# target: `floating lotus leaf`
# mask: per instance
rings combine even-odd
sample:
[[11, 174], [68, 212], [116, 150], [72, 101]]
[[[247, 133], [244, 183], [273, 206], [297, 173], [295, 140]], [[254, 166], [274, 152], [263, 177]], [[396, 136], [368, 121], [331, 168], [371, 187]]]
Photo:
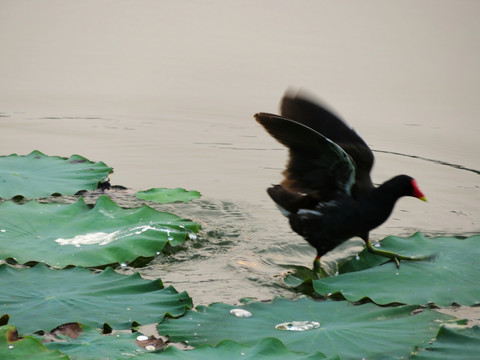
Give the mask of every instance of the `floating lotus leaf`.
[[[408, 356], [415, 346], [423, 345], [433, 338], [442, 322], [452, 317], [428, 310], [412, 316], [412, 311], [416, 310], [417, 306], [380, 307], [372, 303], [356, 306], [344, 301], [316, 301], [308, 298], [304, 298], [294, 301], [278, 298], [271, 303], [255, 302], [237, 308], [251, 312], [251, 317], [238, 317], [229, 313], [235, 306], [218, 303], [207, 306], [198, 306], [196, 311], [189, 311], [179, 319], [165, 319], [158, 327], [160, 333], [170, 336], [173, 341], [188, 341], [189, 345], [196, 346], [207, 344], [214, 346], [224, 340], [229, 339], [246, 346], [254, 346], [260, 339], [272, 337], [277, 338], [291, 351], [313, 354], [319, 351], [328, 356], [338, 356], [343, 359], [379, 358], [381, 354], [386, 358], [396, 359]], [[276, 330], [277, 326], [287, 327], [292, 321], [309, 322], [311, 330], [301, 331]]]
[[134, 321], [145, 324], [159, 322], [165, 315], [180, 316], [192, 305], [191, 299], [185, 292], [179, 293], [172, 287], [165, 288], [160, 280], [151, 281], [142, 279], [138, 273], [128, 276], [122, 275], [109, 268], [99, 274], [92, 274], [89, 270], [82, 268], [74, 268], [59, 270], [51, 270], [43, 264], [38, 264], [33, 268], [16, 269], [4, 264], [0, 266], [0, 297], [1, 311], [10, 315], [10, 320], [22, 333], [32, 333], [39, 330], [49, 331], [61, 324], [78, 321], [90, 326], [100, 327], [106, 322], [116, 329], [129, 329]]
[[149, 353], [142, 344], [147, 342], [154, 343], [153, 341], [138, 341], [137, 338], [142, 335], [138, 333], [116, 332], [112, 334], [103, 334], [100, 329], [95, 328], [81, 324], [74, 323], [72, 324], [65, 324], [65, 327], [74, 326], [74, 338], [71, 337], [68, 330], [64, 336], [57, 334], [53, 337], [49, 334], [46, 335], [47, 340], [55, 340], [52, 342], [46, 342], [45, 345], [48, 349], [53, 349], [58, 350], [74, 359], [91, 360], [106, 359], [125, 360], [134, 358], [137, 359], [142, 359], [141, 354]]
[[44, 360], [69, 360], [68, 356], [62, 354], [58, 351], [53, 351], [48, 349], [38, 340], [30, 336], [19, 337], [17, 331], [13, 325], [5, 325], [0, 327], [0, 359], [11, 360], [23, 360], [27, 359]]
[[182, 188], [169, 189], [167, 188], [153, 188], [145, 191], [140, 191], [136, 193], [136, 196], [141, 199], [161, 203], [170, 203], [179, 201], [184, 202], [188, 202], [198, 198], [202, 195], [197, 191], [188, 191]]
[[140, 257], [152, 257], [162, 250], [166, 244], [177, 245], [184, 242], [187, 237], [192, 236], [198, 231], [198, 224], [169, 213], [157, 211], [147, 206], [131, 209], [122, 209], [106, 196], [100, 196], [92, 209], [81, 198], [75, 204], [47, 204], [34, 201], [21, 205], [8, 201], [0, 204], [0, 259], [13, 258], [19, 263], [36, 262], [44, 262], [56, 267], [64, 267], [70, 265], [90, 266], [91, 267], [117, 263], [129, 263]]
[[[162, 354], [160, 359], [197, 360], [201, 360], [205, 359], [214, 360], [222, 360], [226, 359], [233, 360], [254, 360], [261, 359], [266, 360], [270, 359], [295, 360], [306, 360], [327, 359], [326, 356], [319, 352], [310, 355], [288, 350], [282, 342], [274, 338], [261, 339], [255, 346], [243, 346], [235, 342], [228, 340], [222, 341], [215, 347], [207, 345], [203, 345], [193, 350], [185, 351], [180, 350], [172, 346], [167, 348]], [[159, 359], [160, 357], [154, 357], [153, 354], [150, 356], [141, 357], [141, 359]], [[329, 357], [330, 360], [339, 359], [338, 357]]]
[[440, 329], [433, 344], [411, 356], [411, 359], [420, 360], [443, 360], [447, 359], [466, 360], [478, 359], [480, 352], [480, 328], [476, 326], [472, 328], [460, 329], [450, 328], [445, 326], [440, 328]]
[[81, 190], [92, 190], [96, 189], [99, 182], [107, 178], [113, 169], [109, 167], [103, 162], [92, 162], [81, 156], [77, 155], [72, 155], [69, 159], [56, 156], [48, 156], [38, 151], [34, 151], [28, 155], [22, 156], [15, 154], [7, 156], [0, 156], [0, 197], [8, 199], [20, 195], [27, 198], [34, 198], [45, 197], [57, 193], [65, 195], [71, 195], [76, 193]]
[[142, 335], [138, 333], [119, 333], [105, 335], [98, 329], [81, 325], [81, 330], [75, 339], [68, 336], [59, 336], [57, 341], [45, 343], [47, 349], [56, 349], [68, 355], [73, 359], [91, 360], [104, 359], [115, 359], [119, 360], [132, 358], [139, 359], [181, 359], [190, 360], [217, 359], [221, 360], [226, 359], [233, 360], [280, 359], [304, 360], [311, 359], [325, 359], [324, 355], [320, 353], [308, 355], [290, 351], [277, 339], [270, 338], [261, 340], [258, 344], [252, 347], [241, 345], [232, 341], [223, 341], [215, 347], [205, 345], [193, 350], [183, 351], [171, 346], [160, 354], [152, 353], [139, 344], [145, 343], [155, 343], [155, 340], [140, 341]]
[[400, 303], [409, 304], [422, 304], [433, 303], [443, 307], [455, 303], [469, 306], [480, 303], [480, 287], [476, 286], [480, 272], [480, 235], [473, 236], [468, 238], [442, 237], [427, 239], [422, 234], [418, 233], [409, 238], [387, 237], [382, 242], [382, 248], [391, 251], [412, 256], [435, 255], [431, 261], [402, 261], [398, 270], [394, 263], [389, 263], [379, 266], [386, 259], [363, 251], [359, 256], [359, 260], [353, 259], [340, 268], [340, 275], [313, 281], [313, 287], [318, 294], [339, 294], [351, 301], [357, 301], [364, 298], [368, 298], [378, 304]]

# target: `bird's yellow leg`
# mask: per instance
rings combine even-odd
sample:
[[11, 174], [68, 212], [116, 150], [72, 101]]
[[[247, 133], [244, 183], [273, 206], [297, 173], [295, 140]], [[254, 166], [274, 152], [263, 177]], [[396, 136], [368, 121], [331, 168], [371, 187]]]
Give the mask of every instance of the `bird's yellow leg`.
[[328, 275], [323, 269], [321, 266], [320, 261], [321, 257], [317, 255], [313, 263], [313, 269], [316, 274], [317, 272], [318, 277], [320, 278], [324, 278], [328, 277]]
[[408, 261], [416, 261], [429, 260], [433, 257], [429, 256], [425, 257], [413, 257], [405, 256], [389, 251], [379, 249], [372, 245], [372, 244], [369, 239], [366, 243], [367, 250], [371, 253], [390, 259], [386, 262], [395, 262], [395, 263], [398, 269], [400, 266], [400, 262], [401, 260]]

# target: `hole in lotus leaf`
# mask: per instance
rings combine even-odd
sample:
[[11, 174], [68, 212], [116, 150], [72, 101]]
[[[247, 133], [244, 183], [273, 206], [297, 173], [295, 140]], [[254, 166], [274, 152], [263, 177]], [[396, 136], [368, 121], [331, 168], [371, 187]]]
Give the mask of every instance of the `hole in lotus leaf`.
[[231, 309], [230, 312], [230, 314], [236, 317], [243, 318], [247, 318], [252, 317], [252, 313], [246, 310], [242, 309]]
[[294, 331], [306, 331], [315, 329], [320, 327], [320, 323], [315, 321], [294, 321], [290, 322], [287, 322], [275, 325], [275, 329], [279, 330]]
[[83, 330], [80, 324], [76, 322], [70, 322], [72, 323], [67, 323], [59, 326], [54, 329], [50, 332], [50, 334], [58, 338], [60, 334], [60, 336], [67, 336], [71, 338], [72, 339], [77, 339], [79, 335], [83, 332]]
[[159, 349], [164, 345], [164, 341], [161, 339], [154, 336], [138, 335], [135, 342], [137, 346], [139, 346], [147, 350], [148, 351], [153, 351]]

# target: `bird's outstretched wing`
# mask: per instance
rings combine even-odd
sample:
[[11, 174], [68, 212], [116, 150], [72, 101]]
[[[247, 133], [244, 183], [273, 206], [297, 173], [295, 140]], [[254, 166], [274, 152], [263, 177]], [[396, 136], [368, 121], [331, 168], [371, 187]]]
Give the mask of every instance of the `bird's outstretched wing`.
[[286, 118], [291, 119], [308, 127], [321, 134], [335, 143], [339, 146], [353, 159], [356, 169], [356, 187], [360, 193], [371, 189], [373, 186], [370, 176], [370, 172], [373, 166], [374, 160], [374, 156], [371, 150], [361, 137], [349, 126], [325, 107], [307, 98], [307, 96], [300, 94], [291, 94], [287, 93], [283, 98], [281, 105], [281, 115]]
[[283, 187], [290, 191], [299, 192], [312, 195], [324, 202], [345, 194], [350, 194], [351, 187], [355, 181], [355, 168], [349, 157], [342, 148], [313, 129], [298, 122], [276, 115], [265, 113], [257, 113], [254, 118], [276, 139], [290, 150], [290, 157], [284, 172], [285, 179], [282, 183]]

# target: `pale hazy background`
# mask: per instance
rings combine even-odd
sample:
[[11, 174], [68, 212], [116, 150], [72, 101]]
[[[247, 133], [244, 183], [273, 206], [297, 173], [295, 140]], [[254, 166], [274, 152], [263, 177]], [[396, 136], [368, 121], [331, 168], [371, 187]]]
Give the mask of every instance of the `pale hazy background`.
[[[415, 176], [430, 202], [426, 204], [410, 199], [401, 200], [393, 218], [374, 234], [378, 237], [421, 230], [428, 234], [470, 234], [479, 232], [480, 96], [480, 1], [352, 1], [126, 1], [0, 0], [0, 155], [25, 154], [37, 149], [49, 155], [69, 156], [76, 153], [95, 161], [102, 160], [116, 169], [111, 182], [137, 189], [180, 186], [201, 191], [204, 198], [233, 204], [245, 216], [234, 220], [242, 235], [233, 241], [229, 253], [219, 254], [211, 264], [202, 263], [211, 272], [204, 277], [212, 281], [212, 274], [230, 273], [229, 281], [244, 281], [240, 288], [249, 291], [248, 280], [260, 274], [280, 272], [275, 264], [294, 261], [309, 266], [313, 252], [304, 241], [292, 233], [265, 193], [266, 186], [280, 180], [280, 171], [285, 162], [285, 152], [252, 118], [257, 111], [275, 112], [286, 88], [304, 88], [327, 102], [362, 135], [377, 153], [373, 177], [379, 183], [400, 172]], [[269, 260], [269, 245], [276, 241], [297, 244], [301, 250], [286, 251], [282, 259]], [[190, 283], [184, 287], [203, 301], [203, 290]], [[228, 300], [241, 294], [226, 292], [215, 300]], [[251, 264], [238, 260], [233, 254], [244, 254]], [[449, 164], [467, 167], [464, 171]]]

